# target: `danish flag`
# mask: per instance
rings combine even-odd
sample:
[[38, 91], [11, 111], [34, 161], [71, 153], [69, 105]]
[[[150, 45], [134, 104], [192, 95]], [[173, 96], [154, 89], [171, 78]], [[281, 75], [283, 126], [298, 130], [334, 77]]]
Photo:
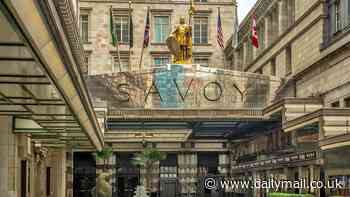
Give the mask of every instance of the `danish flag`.
[[252, 41], [252, 45], [257, 48], [259, 48], [259, 41], [257, 31], [256, 19], [255, 15], [253, 15], [252, 28], [252, 38], [251, 36]]

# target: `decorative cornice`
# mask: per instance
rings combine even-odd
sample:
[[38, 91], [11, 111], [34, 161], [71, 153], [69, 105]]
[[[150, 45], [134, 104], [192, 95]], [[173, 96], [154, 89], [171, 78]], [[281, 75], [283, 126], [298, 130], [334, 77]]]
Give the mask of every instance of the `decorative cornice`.
[[[153, 0], [133, 0], [132, 3], [135, 4], [172, 4], [189, 5], [189, 1], [177, 0], [157, 0], [159, 1]], [[237, 6], [237, 4], [236, 3], [232, 1], [228, 1], [224, 2], [221, 0], [217, 0], [217, 2], [204, 2], [202, 3], [198, 2], [194, 3], [199, 6], [203, 5], [203, 6], [207, 5], [211, 5], [211, 6], [215, 5], [220, 6], [220, 5], [225, 6], [223, 5], [232, 6]], [[130, 1], [128, 0], [80, 0], [80, 2], [106, 3], [126, 3], [126, 4]]]

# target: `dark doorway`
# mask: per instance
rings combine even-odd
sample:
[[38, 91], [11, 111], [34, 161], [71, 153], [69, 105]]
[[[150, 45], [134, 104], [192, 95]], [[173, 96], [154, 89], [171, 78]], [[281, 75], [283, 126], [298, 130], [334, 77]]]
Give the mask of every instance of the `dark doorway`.
[[[198, 157], [198, 177], [200, 181], [200, 183], [203, 183], [204, 179], [207, 177], [211, 177], [215, 179], [218, 179], [219, 174], [218, 170], [219, 162], [219, 157], [218, 153], [198, 153], [197, 157]], [[220, 195], [219, 191], [213, 190], [209, 190], [205, 188], [204, 188], [203, 184], [200, 184], [198, 188], [197, 189], [197, 196], [200, 197], [219, 197]]]
[[76, 152], [78, 153], [74, 153], [74, 173], [73, 177], [74, 181], [73, 191], [74, 197], [91, 197], [91, 190], [95, 187], [96, 183], [96, 165], [95, 158], [93, 154], [89, 152]]
[[118, 176], [117, 183], [118, 187], [117, 189], [118, 197], [132, 197], [134, 194], [135, 189], [138, 184], [138, 176]]
[[134, 153], [117, 153], [117, 170], [116, 185], [115, 185], [118, 197], [132, 197], [136, 188], [139, 183], [139, 168], [135, 167], [131, 162], [134, 157]]
[[21, 197], [27, 197], [27, 181], [28, 177], [27, 170], [27, 160], [22, 160], [21, 163]]

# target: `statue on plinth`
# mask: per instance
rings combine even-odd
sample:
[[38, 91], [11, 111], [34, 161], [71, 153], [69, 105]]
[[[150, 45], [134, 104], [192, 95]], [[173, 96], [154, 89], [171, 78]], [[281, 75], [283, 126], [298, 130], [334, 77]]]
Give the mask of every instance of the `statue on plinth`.
[[180, 23], [176, 26], [175, 30], [171, 33], [167, 40], [167, 44], [170, 51], [173, 56], [173, 63], [178, 64], [191, 64], [192, 62], [192, 26], [185, 24], [185, 19], [186, 18], [182, 17], [180, 19]]

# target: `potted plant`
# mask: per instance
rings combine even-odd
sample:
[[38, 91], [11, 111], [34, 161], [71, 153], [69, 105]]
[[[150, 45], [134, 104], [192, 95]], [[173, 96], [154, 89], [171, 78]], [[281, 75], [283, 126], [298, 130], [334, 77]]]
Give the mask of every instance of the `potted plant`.
[[142, 197], [147, 196], [146, 191], [151, 191], [151, 183], [152, 173], [151, 175], [152, 166], [157, 162], [166, 159], [166, 155], [165, 153], [153, 148], [146, 148], [145, 150], [140, 153], [135, 155], [132, 162], [133, 164], [134, 165], [140, 168], [144, 168], [145, 170], [145, 186], [139, 185], [137, 189], [136, 190], [136, 194], [135, 192], [136, 197]]
[[104, 161], [103, 162], [103, 172], [106, 172], [107, 171], [107, 167], [109, 158], [113, 155], [113, 151], [111, 147], [104, 147], [101, 151], [97, 151], [96, 155], [97, 159]]

